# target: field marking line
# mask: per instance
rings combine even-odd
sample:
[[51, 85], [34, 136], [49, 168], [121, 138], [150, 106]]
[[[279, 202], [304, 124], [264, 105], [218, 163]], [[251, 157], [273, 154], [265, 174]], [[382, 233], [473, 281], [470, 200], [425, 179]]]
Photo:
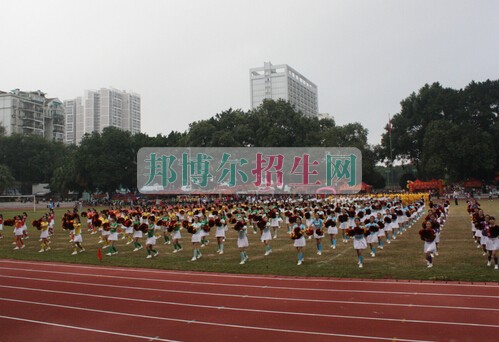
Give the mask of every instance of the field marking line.
[[77, 264], [51, 263], [34, 261], [30, 262], [8, 259], [1, 259], [0, 263], [27, 264], [31, 266], [38, 265], [54, 267], [61, 267], [96, 270], [109, 270], [125, 272], [145, 273], [154, 274], [172, 274], [176, 275], [225, 278], [246, 279], [254, 279], [287, 281], [306, 282], [344, 283], [379, 284], [389, 284], [423, 286], [445, 286], [468, 287], [476, 287], [499, 288], [499, 284], [496, 285], [488, 284], [454, 283], [428, 282], [415, 280], [411, 281], [403, 280], [397, 281], [360, 279], [356, 280], [352, 279], [342, 279], [320, 278], [300, 277], [290, 276], [288, 277], [267, 275], [269, 276], [260, 275], [228, 274], [218, 273], [183, 271], [146, 269], [127, 267], [101, 266], [93, 266]]
[[296, 298], [282, 298], [274, 296], [270, 297], [266, 296], [246, 295], [236, 294], [216, 293], [201, 291], [194, 291], [152, 288], [129, 286], [109, 284], [102, 284], [82, 282], [72, 281], [55, 280], [43, 278], [35, 278], [15, 276], [0, 275], [0, 278], [4, 278], [28, 280], [32, 280], [45, 282], [66, 283], [64, 284], [91, 286], [117, 289], [136, 290], [151, 291], [171, 293], [188, 294], [206, 296], [206, 295], [233, 298], [231, 297], [240, 298], [279, 301], [293, 301], [302, 302], [321, 303], [344, 304], [353, 305], [386, 306], [418, 308], [470, 310], [479, 311], [499, 311], [499, 308], [468, 307], [462, 306], [444, 306], [436, 305], [393, 303], [359, 301], [349, 301], [339, 300]]
[[[220, 306], [180, 303], [174, 302], [120, 297], [105, 295], [87, 294], [53, 290], [20, 287], [12, 286], [0, 285], [1, 288], [9, 288], [18, 290], [35, 291], [73, 296], [98, 298], [107, 299], [154, 304], [178, 306], [190, 307], [215, 310], [251, 312], [256, 313], [297, 316], [308, 316], [317, 317], [318, 313], [310, 313], [283, 311], [253, 309], [234, 307]], [[326, 314], [320, 314], [320, 317], [326, 318], [346, 319], [361, 320], [386, 322], [409, 323], [422, 324], [445, 325], [452, 325], [478, 327], [482, 327], [495, 328], [499, 329], [499, 325], [495, 325], [475, 323], [436, 321], [415, 320], [411, 319], [387, 318], [361, 316]], [[8, 298], [0, 298], [0, 300], [11, 300]]]
[[[328, 336], [343, 337], [365, 339], [375, 339], [393, 341], [393, 338], [388, 338], [372, 336], [330, 333], [325, 332], [307, 331], [298, 329], [294, 330], [275, 328], [268, 328], [256, 326], [209, 322], [207, 321], [190, 320], [166, 317], [161, 317], [135, 314], [131, 313], [120, 312], [77, 307], [63, 305], [21, 300], [0, 298], [0, 301], [7, 301], [32, 305], [37, 305], [58, 308], [83, 311], [122, 316], [144, 318], [166, 321], [178, 322], [182, 323], [226, 327], [240, 329], [245, 329], [267, 331], [297, 334], [323, 336]], [[401, 339], [397, 338], [397, 341], [409, 342], [410, 341], [423, 341], [421, 340]]]
[[23, 269], [7, 267], [0, 267], [0, 269], [10, 270], [20, 272], [33, 272], [55, 274], [70, 275], [86, 277], [109, 278], [115, 279], [142, 280], [151, 282], [168, 283], [176, 283], [193, 285], [216, 286], [220, 286], [242, 288], [271, 289], [277, 290], [296, 291], [303, 291], [341, 293], [352, 293], [353, 290], [356, 293], [382, 294], [403, 295], [424, 295], [433, 296], [456, 297], [483, 298], [499, 299], [499, 296], [495, 295], [454, 294], [429, 292], [397, 291], [363, 290], [326, 289], [320, 288], [303, 288], [291, 287], [277, 286], [259, 285], [239, 284], [215, 283], [211, 282], [196, 282], [180, 280], [157, 279], [151, 278], [146, 278], [130, 277], [111, 275], [104, 275], [81, 273], [64, 272], [41, 270]]
[[29, 319], [17, 317], [0, 315], [0, 319], [5, 319], [33, 323], [58, 327], [72, 329], [80, 330], [99, 333], [115, 335], [126, 337], [130, 337], [140, 339], [145, 339], [150, 341], [153, 337], [157, 341], [161, 341], [174, 342], [175, 340], [157, 338], [157, 337], [144, 336], [115, 332], [96, 329], [86, 328], [72, 325], [68, 325], [43, 321]]

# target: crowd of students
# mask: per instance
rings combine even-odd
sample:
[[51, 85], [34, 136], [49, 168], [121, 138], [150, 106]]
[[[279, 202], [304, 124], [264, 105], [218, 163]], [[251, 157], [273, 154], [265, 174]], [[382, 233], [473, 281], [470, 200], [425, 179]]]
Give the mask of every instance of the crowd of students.
[[480, 207], [479, 202], [475, 199], [472, 198], [467, 201], [467, 208], [469, 215], [470, 213], [472, 238], [476, 244], [476, 248], [483, 250], [483, 255], [486, 259], [486, 265], [491, 268], [493, 259], [494, 262], [494, 269], [498, 270], [499, 268], [498, 256], [499, 244], [499, 227], [496, 223], [495, 217], [484, 212]]
[[[429, 209], [422, 221], [419, 234], [424, 243], [423, 249], [428, 268], [433, 267], [434, 259], [439, 254], [440, 231], [444, 229], [449, 207], [449, 200], [435, 203], [420, 195], [407, 195], [375, 196], [357, 196], [333, 197], [325, 199], [295, 200], [291, 198], [269, 199], [263, 201], [208, 204], [201, 206], [193, 203], [182, 206], [114, 207], [100, 211], [89, 209], [79, 213], [76, 209], [63, 215], [61, 226], [69, 233], [73, 256], [84, 252], [82, 228], [84, 224], [89, 234], [100, 234], [99, 244], [109, 258], [118, 255], [118, 248], [129, 248], [134, 253], [145, 247], [148, 259], [156, 257], [161, 250], [156, 245], [163, 243], [175, 253], [183, 252], [186, 238], [191, 246], [192, 256], [189, 260], [193, 262], [203, 257], [201, 250], [210, 243], [212, 236], [216, 239], [216, 254], [223, 254], [227, 240], [234, 239], [240, 254], [239, 264], [246, 264], [249, 260], [248, 252], [257, 253], [258, 246], [250, 249], [248, 234], [258, 234], [263, 247], [261, 254], [268, 258], [272, 252], [272, 241], [279, 238], [290, 238], [297, 254], [297, 265], [303, 265], [306, 253], [311, 253], [311, 248], [306, 248], [308, 240], [314, 247], [314, 252], [319, 256], [323, 254], [325, 248], [336, 249], [340, 240], [343, 244], [352, 243], [359, 269], [363, 267], [366, 249], [372, 258], [398, 238], [422, 217], [426, 203]], [[468, 205], [473, 236], [478, 248], [482, 249], [488, 266], [494, 265], [498, 269], [499, 230], [494, 217], [485, 214], [476, 200], [470, 198]], [[28, 238], [28, 214], [24, 213], [6, 221], [0, 213], [0, 238], [4, 226], [13, 226], [15, 250], [23, 249]], [[31, 223], [40, 233], [40, 254], [50, 250], [50, 238], [54, 231], [55, 221], [54, 211], [49, 212]]]
[[[77, 210], [64, 214], [61, 225], [69, 234], [74, 255], [84, 252], [82, 232], [82, 223], [90, 234], [100, 234], [99, 244], [103, 250], [107, 250], [106, 256], [111, 257], [118, 255], [118, 248], [129, 248], [133, 253], [143, 249], [144, 240], [148, 259], [153, 258], [159, 254], [158, 244], [163, 243], [175, 253], [183, 251], [182, 241], [186, 240], [186, 234], [191, 245], [192, 256], [189, 260], [194, 262], [202, 257], [201, 250], [209, 244], [212, 236], [216, 238], [216, 254], [223, 254], [226, 241], [234, 238], [240, 253], [239, 264], [246, 264], [249, 260], [248, 252], [255, 253], [258, 247], [250, 248], [248, 234], [259, 234], [264, 258], [272, 254], [272, 240], [279, 238], [288, 238], [297, 251], [297, 265], [303, 265], [305, 253], [311, 253], [310, 248], [306, 249], [307, 241], [313, 242], [314, 253], [321, 256], [326, 248], [336, 249], [340, 238], [343, 244], [352, 243], [356, 254], [359, 268], [364, 266], [364, 250], [368, 249], [371, 257], [376, 257], [377, 253], [395, 240], [416, 222], [423, 213], [425, 201], [421, 195], [364, 196], [339, 196], [326, 199], [312, 199], [296, 200], [291, 197], [252, 202], [239, 202], [208, 204], [201, 206], [196, 204], [140, 207], [113, 207], [99, 211], [91, 209], [81, 212]], [[40, 231], [41, 253], [50, 250], [50, 238], [54, 225], [54, 216], [52, 211], [31, 223]], [[16, 229], [16, 248], [23, 248], [26, 236], [17, 234], [17, 226], [26, 227], [27, 216], [14, 218]]]

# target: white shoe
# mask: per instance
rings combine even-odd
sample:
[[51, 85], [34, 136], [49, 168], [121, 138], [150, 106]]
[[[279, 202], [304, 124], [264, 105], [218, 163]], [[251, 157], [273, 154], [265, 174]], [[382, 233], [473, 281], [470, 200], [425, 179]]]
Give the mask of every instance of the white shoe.
[[198, 258], [194, 257], [189, 261], [196, 261], [197, 259]]
[[181, 248], [177, 250], [178, 252], [183, 251], [183, 248]]
[[179, 251], [176, 249], [171, 253], [177, 253]]
[[136, 248], [132, 251], [135, 252], [139, 250], [138, 246], [137, 248]]
[[438, 256], [439, 254], [437, 250], [435, 253], [435, 256]]
[[270, 254], [269, 251], [266, 251], [264, 255], [264, 256], [268, 256]]
[[363, 268], [363, 264], [361, 263], [359, 263], [359, 268]]
[[488, 267], [492, 266], [491, 265], [491, 261], [488, 261], [487, 264]]
[[129, 241], [125, 244], [127, 245], [131, 244], [132, 241]]
[[432, 268], [433, 266], [433, 264], [431, 263], [426, 267], [428, 268]]
[[253, 234], [256, 234], [258, 232], [254, 231], [253, 230]]
[[488, 254], [485, 252], [484, 251], [482, 255], [485, 256]]
[[46, 252], [44, 251], [46, 250], [42, 249], [37, 252], [41, 253]]
[[118, 251], [117, 251], [113, 253], [111, 254], [114, 255], [118, 254]]
[[322, 255], [322, 253], [323, 252], [319, 251], [318, 250], [317, 255]]
[[201, 254], [197, 256], [197, 259], [199, 259], [203, 256]]
[[299, 266], [302, 265], [302, 260], [298, 261], [297, 265]]
[[378, 246], [379, 249], [383, 250], [385, 248], [382, 246]]
[[222, 251], [219, 252], [220, 256], [221, 255], [225, 253]]
[[391, 241], [387, 241], [388, 244], [391, 244]]
[[498, 270], [499, 269], [499, 265], [496, 264], [494, 268], [496, 270]]
[[149, 254], [149, 256], [148, 254], [146, 258], [148, 259], [152, 258], [152, 255]]
[[85, 251], [84, 247], [83, 249], [82, 249], [78, 252], [81, 253]]
[[157, 252], [153, 255], [154, 257], [158, 256], [159, 252]]
[[371, 253], [371, 257], [375, 257], [376, 256], [375, 253]]
[[[22, 245], [20, 249], [24, 249], [25, 247], [25, 245]], [[51, 248], [49, 247], [45, 250], [49, 250]]]
[[71, 254], [74, 255], [79, 254], [77, 253], [79, 252], [75, 251]]
[[114, 254], [110, 253], [105, 254], [108, 256], [112, 256]]
[[239, 263], [241, 265], [245, 264], [245, 260], [244, 260]]
[[13, 249], [15, 250], [19, 250], [19, 247], [17, 246]]

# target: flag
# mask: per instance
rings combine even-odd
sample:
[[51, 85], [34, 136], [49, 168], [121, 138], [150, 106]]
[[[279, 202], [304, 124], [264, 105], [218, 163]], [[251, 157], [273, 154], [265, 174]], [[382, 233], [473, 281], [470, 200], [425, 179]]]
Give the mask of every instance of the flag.
[[100, 247], [97, 252], [97, 256], [99, 259], [101, 263], [103, 259], [102, 253]]

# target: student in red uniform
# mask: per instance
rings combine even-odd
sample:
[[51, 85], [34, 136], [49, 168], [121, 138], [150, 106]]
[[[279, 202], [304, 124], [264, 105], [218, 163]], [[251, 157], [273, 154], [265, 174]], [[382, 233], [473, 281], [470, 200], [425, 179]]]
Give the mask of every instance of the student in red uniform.
[[425, 257], [427, 261], [427, 267], [429, 268], [433, 267], [433, 259], [432, 255], [436, 250], [436, 245], [435, 241], [436, 237], [436, 234], [432, 227], [433, 225], [431, 221], [427, 221], [423, 223], [423, 228], [419, 232], [420, 237], [424, 242], [424, 249]]
[[491, 266], [491, 260], [493, 257], [495, 265], [493, 269], [498, 270], [499, 268], [498, 255], [497, 255], [499, 248], [499, 227], [495, 221], [495, 217], [491, 216], [489, 219], [489, 224], [487, 244], [488, 256], [488, 261], [487, 266]]

